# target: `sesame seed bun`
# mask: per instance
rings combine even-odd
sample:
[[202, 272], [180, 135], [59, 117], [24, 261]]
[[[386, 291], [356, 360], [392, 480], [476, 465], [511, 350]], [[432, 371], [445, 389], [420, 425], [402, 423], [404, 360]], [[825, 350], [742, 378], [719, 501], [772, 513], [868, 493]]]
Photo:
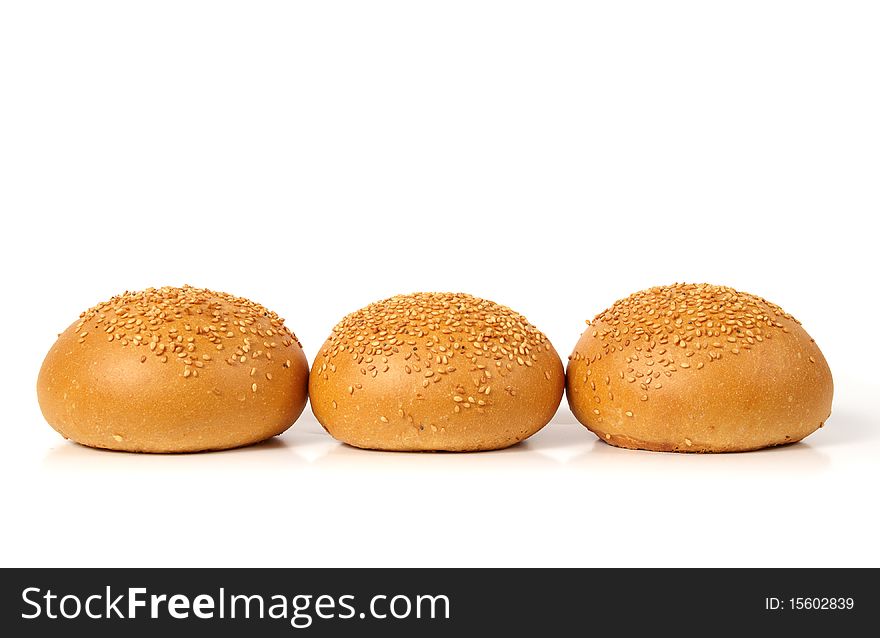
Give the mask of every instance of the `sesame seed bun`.
[[345, 317], [334, 329], [313, 363], [310, 379], [310, 399], [315, 416], [334, 438], [361, 448], [404, 451], [472, 451], [508, 447], [534, 434], [551, 420], [561, 400], [564, 387], [564, 372], [561, 360], [546, 336], [520, 315], [496, 303], [459, 293], [419, 293], [396, 296], [370, 305]]
[[231, 448], [255, 443], [283, 432], [298, 418], [307, 400], [308, 364], [297, 338], [284, 325], [282, 319], [259, 304], [224, 293], [186, 286], [182, 288], [166, 287], [119, 295], [86, 311], [55, 342], [42, 365], [37, 385], [38, 399], [45, 418], [62, 436], [91, 447], [140, 452], [191, 452]]
[[726, 287], [703, 284], [678, 284], [644, 290], [617, 302], [590, 322], [569, 359], [567, 371], [567, 396], [574, 416], [604, 442], [624, 448], [678, 452], [723, 452], [746, 451], [799, 441], [822, 426], [830, 414], [833, 390], [831, 372], [818, 346], [795, 319], [767, 300]]

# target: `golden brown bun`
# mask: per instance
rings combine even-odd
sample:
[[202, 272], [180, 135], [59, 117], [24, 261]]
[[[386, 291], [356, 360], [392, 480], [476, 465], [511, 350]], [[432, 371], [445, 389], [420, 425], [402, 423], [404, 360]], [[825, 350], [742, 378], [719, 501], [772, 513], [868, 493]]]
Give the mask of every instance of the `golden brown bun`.
[[397, 296], [370, 305], [345, 317], [335, 328], [314, 361], [310, 381], [310, 398], [314, 415], [333, 437], [356, 447], [404, 451], [471, 451], [504, 448], [531, 436], [551, 420], [560, 402], [564, 388], [564, 372], [561, 360], [547, 338], [518, 313], [492, 302], [459, 293], [419, 293]]
[[799, 441], [823, 425], [831, 410], [833, 387], [830, 370], [819, 348], [794, 318], [764, 299], [729, 288], [704, 284], [678, 284], [642, 291], [620, 301], [594, 319], [578, 341], [567, 367], [567, 397], [575, 417], [604, 441], [615, 446], [658, 451], [693, 452], [722, 452], [745, 451]]
[[120, 295], [83, 313], [79, 320], [62, 333], [47, 355], [40, 372], [37, 387], [39, 403], [48, 423], [65, 437], [87, 446], [138, 452], [190, 452], [230, 448], [255, 443], [283, 432], [299, 417], [307, 400], [308, 364], [299, 342], [278, 316], [258, 304], [229, 294], [188, 287], [167, 287]]

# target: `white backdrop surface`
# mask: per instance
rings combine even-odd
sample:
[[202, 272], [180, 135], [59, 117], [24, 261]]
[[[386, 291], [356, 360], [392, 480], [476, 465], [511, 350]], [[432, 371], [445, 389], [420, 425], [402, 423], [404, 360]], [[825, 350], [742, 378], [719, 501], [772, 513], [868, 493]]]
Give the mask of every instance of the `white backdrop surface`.
[[[255, 2], [33, 2], [0, 4], [0, 211], [3, 221], [3, 425], [0, 565], [880, 565], [876, 536], [880, 433], [873, 320], [878, 316], [876, 215], [880, 210], [880, 38], [880, 7], [871, 2], [442, 2]], [[36, 372], [54, 339], [82, 310], [123, 290], [188, 283], [249, 297], [284, 315], [311, 359], [341, 316], [376, 299], [417, 290], [460, 290], [495, 300], [525, 314], [567, 356], [590, 317], [634, 290], [676, 281], [705, 281], [733, 286], [773, 300], [800, 319], [824, 351], [835, 377], [835, 409], [825, 428], [798, 445], [746, 455], [681, 456], [619, 450], [603, 445], [562, 407], [553, 423], [527, 442], [506, 451], [469, 455], [373, 453], [345, 447], [327, 436], [308, 411], [287, 434], [257, 447], [204, 455], [146, 456], [94, 451], [63, 441], [41, 418], [35, 395]]]

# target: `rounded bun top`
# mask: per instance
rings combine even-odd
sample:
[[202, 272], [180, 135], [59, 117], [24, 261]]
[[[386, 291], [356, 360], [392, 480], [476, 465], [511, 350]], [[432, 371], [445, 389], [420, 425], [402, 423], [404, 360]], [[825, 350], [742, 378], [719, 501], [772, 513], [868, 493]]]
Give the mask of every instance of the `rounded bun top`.
[[743, 451], [798, 441], [822, 425], [832, 409], [833, 383], [828, 365], [814, 340], [793, 317], [768, 300], [727, 287], [704, 284], [676, 284], [643, 290], [617, 302], [597, 316], [582, 335], [570, 358], [567, 377], [569, 402], [576, 417], [606, 441], [618, 446], [667, 451]]
[[797, 320], [776, 305], [762, 298], [727, 287], [708, 284], [674, 284], [640, 291], [616, 302], [592, 321], [570, 357], [574, 361], [584, 360], [589, 364], [617, 352], [628, 356], [623, 377], [632, 382], [644, 376], [639, 385], [644, 389], [651, 386], [649, 379], [662, 373], [668, 377], [680, 370], [699, 370], [708, 364], [753, 350], [758, 351], [777, 334], [806, 342], [812, 342]]
[[309, 381], [312, 410], [319, 422], [336, 438], [357, 447], [393, 450], [480, 450], [507, 447], [533, 434], [550, 420], [559, 405], [564, 386], [563, 363], [547, 338], [521, 315], [504, 306], [463, 293], [420, 293], [395, 296], [369, 305], [344, 317], [334, 328], [313, 363]]
[[502, 305], [462, 293], [414, 293], [395, 296], [369, 305], [348, 315], [337, 324], [313, 363], [311, 383], [328, 382], [346, 396], [357, 397], [371, 388], [373, 380], [412, 387], [416, 401], [430, 396], [448, 402], [448, 415], [459, 414], [465, 407], [481, 414], [495, 403], [496, 397], [517, 396], [518, 390], [535, 383], [562, 379], [562, 365], [547, 337], [521, 315]]
[[506, 360], [512, 365], [532, 366], [533, 352], [545, 348], [548, 338], [522, 316], [509, 308], [490, 301], [462, 293], [415, 293], [407, 295], [398, 295], [369, 305], [348, 315], [335, 326], [321, 354], [326, 358], [347, 351], [358, 357], [393, 357], [402, 347], [411, 346], [421, 341], [438, 363], [450, 366], [461, 360], [476, 363], [477, 359]]
[[279, 316], [258, 303], [226, 293], [188, 286], [152, 288], [120, 294], [85, 311], [73, 328], [80, 344], [92, 339], [100, 339], [137, 352], [142, 357], [154, 357], [164, 363], [183, 366], [183, 376], [198, 376], [198, 370], [221, 360], [239, 364], [262, 355], [271, 360], [271, 350], [280, 344], [286, 347], [292, 344], [301, 345]]
[[37, 384], [38, 400], [47, 422], [64, 436], [92, 447], [144, 452], [188, 452], [235, 447], [260, 441], [285, 431], [298, 417], [307, 401], [308, 365], [300, 344], [278, 315], [253, 301], [220, 292], [187, 286], [154, 288], [118, 295], [86, 311], [58, 337], [43, 362]]
[[[758, 346], [775, 331], [789, 332], [781, 320], [797, 321], [778, 306], [762, 298], [727, 287], [708, 284], [673, 284], [640, 291], [616, 302], [608, 309], [598, 315], [592, 323], [597, 337], [606, 342], [607, 348], [617, 349], [621, 342], [625, 345], [642, 340], [650, 342], [651, 347], [658, 343], [684, 347], [696, 338], [705, 338], [696, 345], [708, 344], [710, 353], [729, 352], [735, 354]], [[681, 361], [681, 365], [687, 367], [687, 361]]]

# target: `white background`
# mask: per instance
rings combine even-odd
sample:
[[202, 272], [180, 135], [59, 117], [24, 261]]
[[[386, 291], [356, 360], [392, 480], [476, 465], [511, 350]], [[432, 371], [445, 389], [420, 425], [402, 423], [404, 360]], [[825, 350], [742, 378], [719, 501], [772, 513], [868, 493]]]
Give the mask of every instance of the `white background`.
[[[878, 565], [876, 486], [880, 483], [876, 322], [878, 316], [876, 215], [880, 210], [880, 8], [873, 2], [279, 2], [175, 2], [12, 2], [0, 4], [0, 212], [2, 219], [3, 412], [0, 451], [2, 565]], [[728, 284], [773, 300], [800, 319], [828, 356], [836, 384], [833, 414], [825, 428], [797, 446], [750, 454], [697, 456], [625, 451], [606, 446], [573, 420], [564, 403], [554, 422], [526, 443], [506, 451], [469, 455], [377, 453], [346, 448], [325, 435], [308, 412], [278, 440], [240, 451], [186, 456], [146, 456], [94, 451], [66, 442], [42, 421], [34, 392], [39, 365], [54, 339], [82, 310], [123, 290], [188, 283], [251, 297], [282, 314], [312, 357], [341, 316], [376, 299], [417, 290], [463, 290], [513, 307], [546, 332], [564, 357], [571, 351], [587, 319], [634, 290], [675, 281]]]

